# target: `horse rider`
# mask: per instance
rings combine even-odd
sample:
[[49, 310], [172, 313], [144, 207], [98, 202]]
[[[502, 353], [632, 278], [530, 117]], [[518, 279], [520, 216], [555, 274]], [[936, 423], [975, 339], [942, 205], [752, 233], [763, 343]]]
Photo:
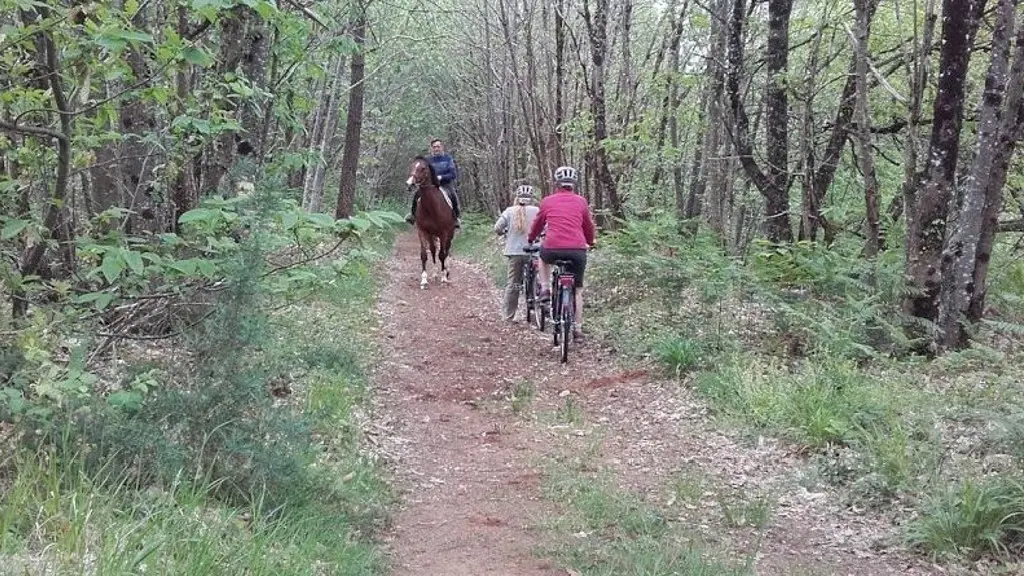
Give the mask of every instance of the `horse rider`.
[[[443, 142], [439, 139], [435, 139], [430, 142], [431, 151], [430, 162], [442, 188], [451, 200], [456, 229], [461, 229], [461, 214], [456, 187], [456, 182], [458, 178], [458, 168], [453, 157], [445, 152]], [[417, 203], [421, 192], [417, 189], [413, 197], [412, 207], [410, 215], [405, 218], [410, 225], [414, 222]]]
[[[551, 265], [558, 260], [570, 261], [569, 271], [574, 275], [576, 288], [575, 307], [574, 340], [582, 341], [583, 280], [587, 262], [588, 248], [595, 244], [595, 226], [587, 199], [575, 193], [578, 179], [576, 168], [563, 166], [554, 171], [555, 191], [542, 200], [538, 214], [534, 219], [527, 240], [532, 245], [546, 226], [545, 237], [540, 249], [540, 278], [549, 278], [551, 274]], [[550, 289], [545, 284], [540, 299], [551, 299]]]

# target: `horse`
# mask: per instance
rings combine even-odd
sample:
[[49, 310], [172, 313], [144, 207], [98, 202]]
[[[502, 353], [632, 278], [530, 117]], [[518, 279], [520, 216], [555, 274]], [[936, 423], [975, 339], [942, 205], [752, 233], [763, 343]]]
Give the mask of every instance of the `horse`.
[[428, 276], [426, 268], [428, 246], [433, 264], [440, 259], [441, 267], [441, 282], [446, 285], [449, 281], [449, 271], [446, 264], [455, 230], [455, 220], [453, 212], [440, 188], [439, 181], [431, 163], [424, 156], [416, 156], [410, 167], [410, 174], [407, 183], [410, 187], [419, 187], [420, 195], [414, 217], [414, 222], [417, 229], [420, 245], [420, 255], [422, 270], [420, 285], [421, 289], [426, 289], [428, 282]]

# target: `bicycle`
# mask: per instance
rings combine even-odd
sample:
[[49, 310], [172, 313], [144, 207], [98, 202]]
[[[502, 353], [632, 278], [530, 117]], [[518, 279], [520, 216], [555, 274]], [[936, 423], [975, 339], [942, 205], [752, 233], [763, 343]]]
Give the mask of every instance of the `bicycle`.
[[545, 330], [547, 310], [540, 297], [540, 284], [537, 278], [540, 247], [533, 245], [524, 248], [524, 252], [531, 256], [530, 260], [524, 264], [523, 287], [526, 305], [526, 319], [528, 323], [533, 323], [540, 332]]
[[575, 281], [575, 275], [565, 269], [572, 267], [573, 262], [569, 260], [555, 260], [552, 267], [551, 304], [551, 314], [554, 345], [560, 348], [560, 363], [566, 363], [568, 358], [569, 340], [573, 333], [572, 328], [575, 317], [575, 298], [576, 294]]

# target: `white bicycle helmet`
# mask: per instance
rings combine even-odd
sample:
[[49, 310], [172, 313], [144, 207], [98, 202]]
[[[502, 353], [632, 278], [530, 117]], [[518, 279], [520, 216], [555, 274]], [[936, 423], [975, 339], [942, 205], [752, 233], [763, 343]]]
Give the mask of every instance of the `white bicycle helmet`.
[[577, 180], [577, 173], [576, 169], [570, 166], [560, 166], [554, 172], [554, 179], [556, 183], [562, 184], [564, 183], [575, 184]]
[[516, 192], [516, 201], [521, 204], [525, 204], [528, 203], [534, 199], [534, 189], [532, 186], [523, 184], [517, 187]]

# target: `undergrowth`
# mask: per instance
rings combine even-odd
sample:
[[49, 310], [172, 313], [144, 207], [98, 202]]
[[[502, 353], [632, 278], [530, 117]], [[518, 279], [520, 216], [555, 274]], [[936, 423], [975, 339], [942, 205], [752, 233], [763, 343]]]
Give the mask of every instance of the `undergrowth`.
[[101, 394], [62, 403], [44, 420], [32, 420], [31, 412], [8, 423], [19, 444], [13, 456], [0, 464], [0, 563], [18, 573], [89, 574], [376, 574], [387, 568], [375, 540], [386, 519], [385, 511], [391, 497], [374, 458], [362, 448], [360, 422], [368, 396], [366, 370], [373, 353], [366, 330], [375, 295], [374, 261], [391, 237], [370, 231], [327, 260], [305, 263], [291, 269], [302, 284], [283, 286], [267, 272], [282, 244], [256, 226], [235, 257], [225, 265], [226, 287], [216, 297], [211, 314], [179, 343], [184, 347], [154, 346], [124, 359], [120, 381], [134, 383], [116, 402]]
[[[588, 319], [595, 334], [625, 356], [662, 365], [667, 374], [695, 387], [720, 419], [737, 427], [780, 436], [803, 448], [817, 468], [816, 480], [836, 486], [848, 503], [894, 516], [894, 522], [913, 525], [906, 538], [925, 553], [952, 558], [1016, 554], [1021, 531], [1018, 471], [1024, 466], [1024, 412], [1019, 399], [1024, 391], [1020, 340], [1024, 330], [1024, 290], [1024, 265], [1007, 257], [1009, 247], [998, 246], [989, 297], [994, 309], [969, 349], [930, 360], [913, 355], [919, 344], [906, 336], [914, 321], [901, 312], [904, 289], [902, 250], [891, 249], [870, 262], [861, 257], [861, 240], [841, 238], [831, 247], [803, 241], [783, 247], [755, 243], [747, 254], [729, 255], [712, 233], [682, 236], [672, 215], [656, 215], [647, 221], [633, 220], [601, 238], [588, 266]], [[487, 263], [495, 260], [481, 223], [464, 237], [465, 249]]]
[[588, 474], [559, 463], [550, 469], [544, 485], [545, 496], [563, 507], [563, 514], [546, 527], [551, 536], [542, 553], [587, 576], [639, 575], [648, 576], [738, 576], [750, 573], [746, 562], [736, 567], [710, 556], [695, 533], [689, 532], [684, 523], [669, 520], [661, 511], [645, 503], [633, 494], [619, 490], [609, 478]]

